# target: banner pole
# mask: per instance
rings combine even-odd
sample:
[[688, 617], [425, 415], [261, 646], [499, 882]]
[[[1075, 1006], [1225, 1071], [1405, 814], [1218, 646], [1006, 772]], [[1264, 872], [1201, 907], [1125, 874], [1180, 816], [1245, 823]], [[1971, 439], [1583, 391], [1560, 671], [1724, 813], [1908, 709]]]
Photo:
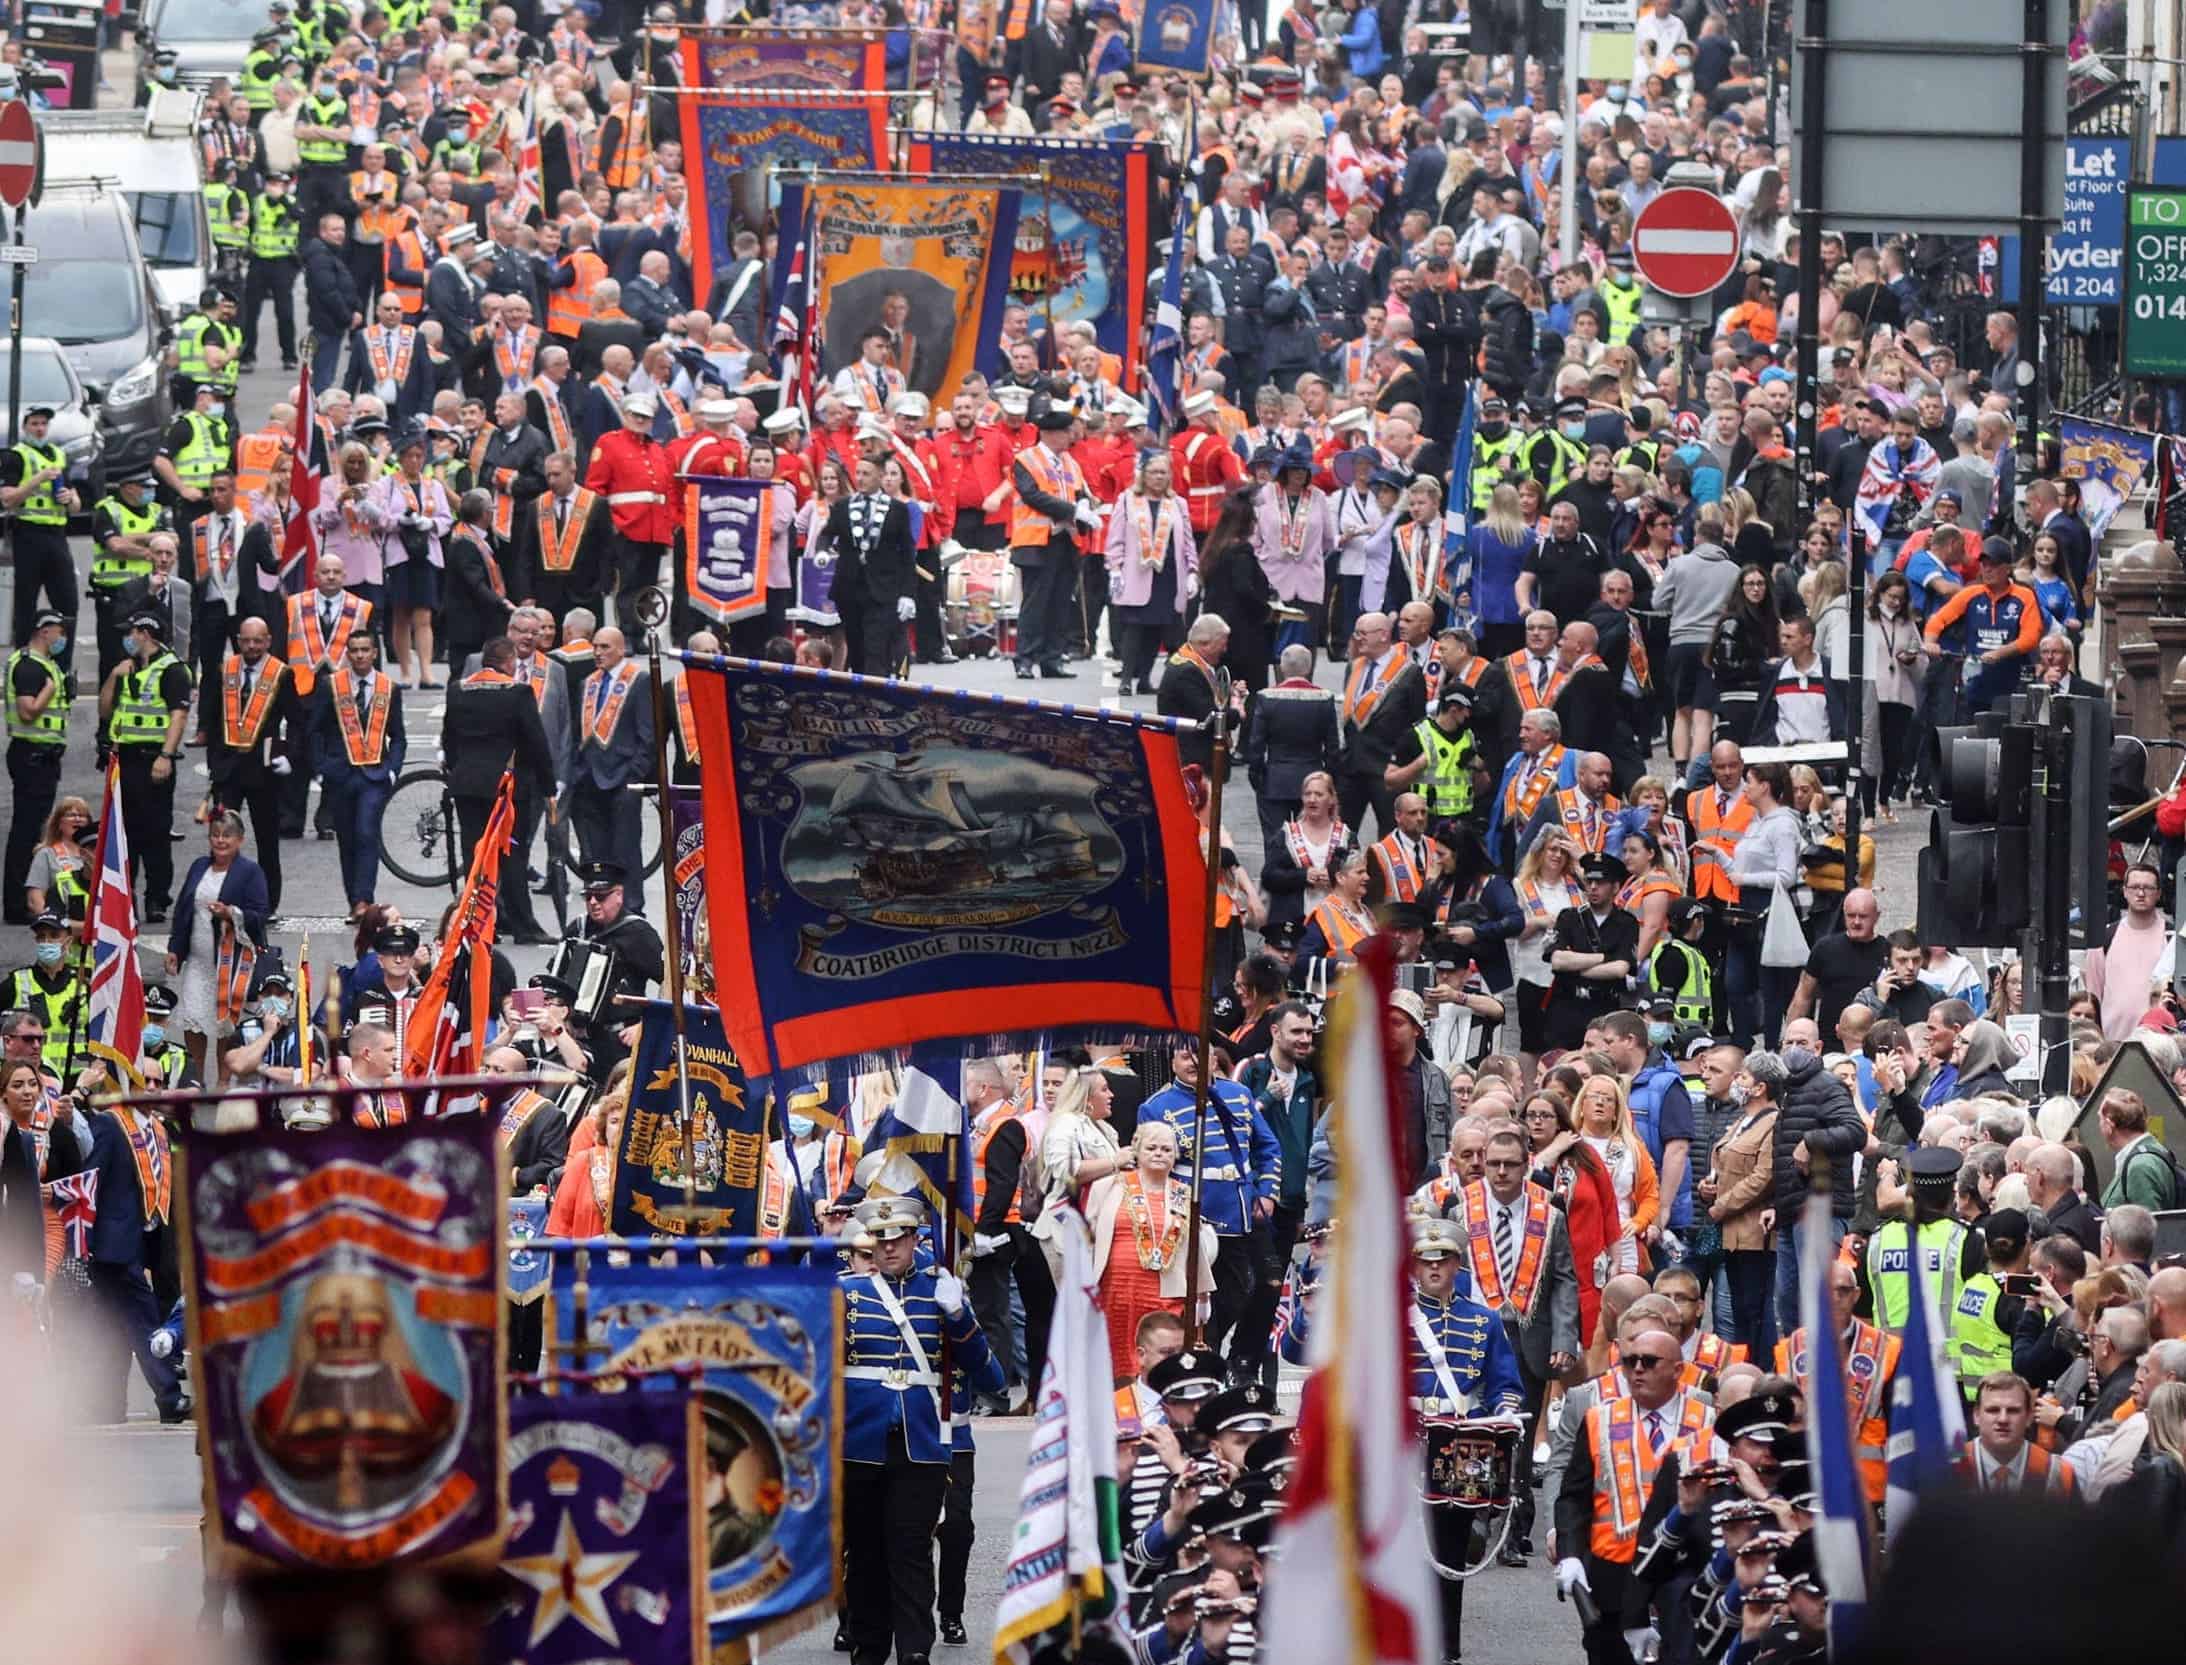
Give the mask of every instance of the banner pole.
[[[951, 1277], [958, 1277], [958, 1249], [955, 1199], [960, 1147], [965, 1135], [961, 1124], [946, 1144], [946, 1179], [942, 1209], [941, 1270]], [[945, 1448], [953, 1452], [954, 1390], [955, 1379], [952, 1342], [946, 1315], [940, 1328], [938, 1410], [941, 1439]], [[960, 1290], [968, 1304], [968, 1291], [962, 1291], [962, 1279], [958, 1278]]]
[[673, 1015], [678, 1114], [686, 1230], [695, 1222], [697, 1211], [695, 1161], [687, 1051], [687, 1029], [681, 922], [675, 906], [675, 843], [669, 737], [673, 717], [663, 676], [661, 649], [662, 624], [668, 615], [668, 599], [661, 597], [660, 620], [648, 626], [648, 658], [655, 733], [656, 799], [665, 883], [664, 930], [666, 954], [666, 990]]
[[1206, 859], [1207, 873], [1203, 897], [1203, 982], [1198, 1044], [1191, 1157], [1193, 1173], [1184, 1250], [1187, 1256], [1185, 1311], [1186, 1346], [1196, 1346], [1200, 1338], [1200, 1264], [1197, 1247], [1202, 1214], [1202, 1189], [1206, 1164], [1203, 1143], [1208, 1102], [1211, 1094], [1214, 956], [1212, 950], [1220, 873], [1222, 795], [1228, 763], [1228, 708], [1219, 704], [1211, 716], [1212, 734]]

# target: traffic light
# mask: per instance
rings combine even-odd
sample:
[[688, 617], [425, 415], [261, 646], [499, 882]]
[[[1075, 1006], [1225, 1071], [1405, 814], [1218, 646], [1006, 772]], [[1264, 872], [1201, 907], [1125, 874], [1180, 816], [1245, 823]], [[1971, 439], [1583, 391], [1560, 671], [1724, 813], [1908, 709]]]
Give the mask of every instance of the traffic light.
[[2109, 776], [2115, 720], [2107, 700], [2097, 697], [2052, 695], [2053, 703], [2063, 706], [2070, 729], [2070, 777], [2071, 947], [2105, 947], [2112, 930], [2108, 877], [2110, 793]]
[[1984, 714], [1977, 728], [1939, 730], [1948, 805], [1932, 815], [1930, 845], [1922, 852], [1919, 931], [1923, 941], [1958, 946], [2010, 947], [2031, 923], [2035, 891], [2031, 874], [2030, 834], [2036, 731], [2031, 725], [2011, 722], [2002, 711]]

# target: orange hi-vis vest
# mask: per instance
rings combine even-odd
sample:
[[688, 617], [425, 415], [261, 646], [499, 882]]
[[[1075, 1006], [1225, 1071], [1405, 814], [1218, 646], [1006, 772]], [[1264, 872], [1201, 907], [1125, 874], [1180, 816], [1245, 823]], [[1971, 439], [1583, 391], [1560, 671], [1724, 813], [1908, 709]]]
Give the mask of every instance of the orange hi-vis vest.
[[259, 663], [248, 707], [241, 705], [242, 661], [239, 654], [230, 653], [225, 660], [222, 679], [224, 744], [231, 750], [247, 750], [256, 745], [266, 725], [279, 694], [282, 677], [288, 668], [283, 661], [269, 656]]
[[1606, 794], [1596, 802], [1590, 828], [1576, 788], [1558, 789], [1555, 796], [1564, 831], [1587, 853], [1598, 854], [1604, 849], [1610, 824], [1623, 806], [1613, 794]]
[[321, 594], [315, 590], [287, 597], [289, 641], [303, 643], [303, 660], [291, 667], [292, 679], [299, 695], [307, 697], [315, 690], [318, 664], [330, 662], [340, 667], [351, 634], [367, 626], [374, 609], [370, 602], [344, 591], [331, 636], [323, 631], [319, 609]]
[[1474, 1300], [1493, 1311], [1513, 1309], [1520, 1320], [1529, 1318], [1543, 1286], [1552, 1209], [1549, 1193], [1540, 1186], [1527, 1181], [1523, 1192], [1524, 1224], [1517, 1248], [1518, 1260], [1507, 1288], [1502, 1283], [1492, 1240], [1488, 1194], [1483, 1180], [1472, 1180], [1463, 1188]]
[[1561, 664], [1552, 657], [1549, 677], [1545, 688], [1536, 688], [1532, 674], [1532, 655], [1523, 651], [1506, 656], [1503, 662], [1519, 703], [1521, 713], [1552, 707], [1569, 674]]
[[345, 664], [330, 676], [330, 689], [348, 762], [355, 767], [376, 767], [383, 759], [393, 697], [393, 681], [383, 672], [372, 673], [369, 727], [358, 718], [355, 676]]
[[[986, 1153], [994, 1137], [1006, 1123], [1020, 1118], [1024, 1108], [1005, 1100], [988, 1113], [974, 1131], [974, 1145], [971, 1157], [975, 1220], [982, 1216], [988, 1184], [986, 1165]], [[1022, 1181], [1009, 1204], [1006, 1220], [1011, 1224], [1022, 1223]], [[1025, 1160], [1029, 1162], [1033, 1154], [1028, 1148]]]
[[1332, 953], [1340, 954], [1354, 952], [1358, 943], [1372, 933], [1372, 923], [1355, 924], [1337, 909], [1334, 897], [1326, 897], [1308, 915], [1308, 923], [1318, 923]]
[[1718, 807], [1718, 790], [1712, 781], [1688, 797], [1688, 815], [1693, 831], [1691, 854], [1691, 880], [1694, 896], [1735, 905], [1740, 897], [1739, 887], [1730, 875], [1730, 864], [1738, 842], [1754, 822], [1755, 810], [1742, 792], [1733, 792], [1727, 813]]
[[424, 282], [411, 283], [394, 280], [389, 274], [398, 262], [407, 270], [426, 272], [433, 262], [429, 259], [423, 235], [414, 226], [386, 239], [382, 259], [383, 291], [394, 296], [406, 318], [415, 318], [422, 313], [424, 305]]
[[1665, 1431], [1661, 1450], [1654, 1450], [1645, 1430], [1645, 1414], [1628, 1395], [1598, 1403], [1587, 1413], [1586, 1432], [1594, 1460], [1594, 1504], [1589, 1550], [1599, 1560], [1628, 1566], [1634, 1558], [1642, 1513], [1661, 1461], [1678, 1441], [1701, 1434], [1712, 1424], [1712, 1410], [1703, 1397], [1681, 1390], [1676, 1402], [1658, 1408]]
[[612, 156], [605, 153], [608, 125], [604, 120], [595, 128], [589, 148], [588, 170], [602, 175], [611, 190], [626, 191], [641, 178], [650, 167], [649, 102], [634, 99], [621, 110], [622, 118]]
[[239, 498], [255, 497], [268, 489], [273, 475], [292, 436], [278, 430], [260, 430], [240, 437], [236, 446], [236, 490]]
[[603, 259], [588, 246], [566, 252], [563, 257], [575, 270], [575, 280], [567, 286], [547, 289], [547, 333], [570, 339], [576, 338], [590, 315], [593, 289], [609, 272]]
[[1528, 824], [1536, 808], [1557, 777], [1567, 750], [1559, 742], [1544, 749], [1534, 760], [1531, 768], [1517, 771], [1503, 790], [1503, 825], [1511, 829], [1514, 837]]
[[[1031, 475], [1037, 489], [1051, 496], [1073, 502], [1088, 492], [1084, 477], [1075, 459], [1066, 453], [1058, 455], [1038, 442], [1019, 453], [1014, 461]], [[1075, 542], [1075, 532], [1070, 526], [1056, 526], [1049, 517], [1020, 500], [1013, 505], [1008, 542], [1013, 547]]]
[[1381, 868], [1388, 899], [1407, 903], [1417, 900], [1426, 885], [1426, 877], [1409, 859], [1395, 834], [1391, 833], [1372, 846], [1372, 852]]
[[[1887, 1490], [1888, 1426], [1891, 1394], [1902, 1346], [1900, 1338], [1855, 1318], [1852, 1341], [1844, 1360], [1855, 1423], [1856, 1454], [1866, 1495], [1871, 1503], [1882, 1503]], [[1802, 1393], [1811, 1400], [1810, 1367], [1804, 1326], [1776, 1344], [1775, 1371], [1796, 1381]]]

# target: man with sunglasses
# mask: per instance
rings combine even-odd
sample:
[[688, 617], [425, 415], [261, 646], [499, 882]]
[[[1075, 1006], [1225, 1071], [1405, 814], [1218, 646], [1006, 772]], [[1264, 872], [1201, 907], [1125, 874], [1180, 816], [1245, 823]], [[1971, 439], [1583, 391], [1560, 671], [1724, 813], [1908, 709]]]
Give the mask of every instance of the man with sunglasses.
[[1631, 1338], [1621, 1355], [1629, 1393], [1599, 1402], [1589, 1411], [1565, 1472], [1555, 1507], [1560, 1558], [1555, 1573], [1560, 1592], [1588, 1591], [1594, 1603], [1593, 1617], [1585, 1626], [1584, 1642], [1589, 1665], [1633, 1665], [1632, 1641], [1649, 1631], [1647, 1588], [1631, 1577], [1646, 1501], [1664, 1457], [1679, 1440], [1705, 1435], [1714, 1415], [1707, 1396], [1682, 1386], [1683, 1352], [1677, 1338], [1666, 1329], [1648, 1329]]

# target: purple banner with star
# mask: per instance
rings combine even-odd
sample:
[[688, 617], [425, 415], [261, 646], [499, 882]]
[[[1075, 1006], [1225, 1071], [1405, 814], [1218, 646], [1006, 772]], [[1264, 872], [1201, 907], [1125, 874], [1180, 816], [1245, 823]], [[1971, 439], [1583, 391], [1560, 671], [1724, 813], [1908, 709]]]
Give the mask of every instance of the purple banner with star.
[[695, 1571], [704, 1567], [701, 1497], [708, 1475], [699, 1396], [681, 1387], [673, 1391], [521, 1395], [509, 1406], [510, 1519], [502, 1569], [510, 1584], [510, 1603], [496, 1616], [488, 1656], [518, 1665], [580, 1665], [610, 1659], [629, 1665], [695, 1665], [706, 1658], [703, 1597]]
[[263, 1128], [244, 1134], [184, 1133], [176, 1202], [212, 1538], [230, 1564], [355, 1569], [398, 1563], [497, 1561], [504, 1499], [501, 1317], [505, 1291], [500, 1159], [494, 1117], [466, 1114], [383, 1129], [339, 1126], [315, 1132]]

